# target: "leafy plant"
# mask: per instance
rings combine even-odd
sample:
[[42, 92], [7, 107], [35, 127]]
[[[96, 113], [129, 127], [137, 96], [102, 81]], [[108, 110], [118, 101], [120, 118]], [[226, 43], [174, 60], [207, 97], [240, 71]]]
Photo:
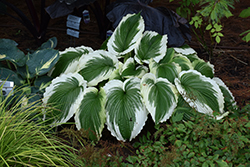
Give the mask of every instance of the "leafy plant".
[[212, 119], [205, 115], [198, 114], [189, 120], [187, 121], [181, 121], [173, 122], [169, 124], [159, 126], [161, 130], [161, 134], [165, 137], [164, 141], [168, 141], [170, 145], [174, 147], [177, 155], [173, 161], [172, 166], [190, 166], [188, 165], [200, 166], [248, 166], [250, 157], [249, 150], [250, 143], [249, 128], [249, 112], [244, 112], [237, 118], [230, 118], [233, 113], [223, 120], [218, 120]]
[[[222, 33], [223, 26], [221, 23], [221, 19], [225, 17], [228, 18], [234, 15], [230, 12], [230, 8], [234, 8], [234, 2], [238, 0], [203, 0], [199, 1], [195, 0], [182, 0], [180, 3], [180, 7], [177, 8], [176, 11], [178, 14], [186, 18], [190, 18], [190, 24], [194, 26], [192, 29], [197, 39], [206, 51], [211, 55], [213, 55], [212, 50], [205, 39], [205, 31], [209, 31], [209, 34], [212, 44], [213, 47], [214, 43], [213, 39], [215, 39], [215, 44], [220, 43], [221, 39], [224, 35]], [[174, 0], [170, 0], [171, 3]]]
[[42, 98], [42, 95], [44, 91], [45, 87], [49, 85], [52, 78], [46, 75], [59, 59], [59, 52], [54, 49], [57, 44], [57, 40], [55, 37], [50, 39], [46, 42], [41, 45], [42, 46], [32, 53], [28, 53], [26, 56], [22, 51], [18, 49], [15, 41], [8, 39], [0, 39], [0, 79], [5, 80], [14, 81], [14, 84], [19, 87], [23, 87], [23, 91], [28, 96], [34, 96], [28, 100], [35, 101]]
[[[49, 125], [38, 118], [42, 117], [42, 108], [41, 103], [29, 103], [23, 106], [23, 102], [28, 100], [23, 98], [9, 109], [6, 107], [10, 101], [14, 100], [12, 96], [9, 95], [6, 99], [0, 99], [0, 147], [1, 145], [0, 154], [0, 166], [65, 166], [72, 166], [73, 164], [77, 165], [78, 163], [77, 156], [72, 152], [78, 152], [73, 148], [68, 146], [65, 142], [61, 142], [56, 136], [51, 133], [51, 129]], [[34, 120], [39, 120], [35, 122]]]
[[[250, 16], [250, 7], [248, 7], [248, 8], [243, 10], [240, 14], [239, 17], [246, 18]], [[249, 42], [250, 40], [250, 30], [248, 30], [240, 34], [240, 36], [246, 35], [241, 39], [247, 42]]]
[[[227, 109], [227, 105], [233, 105], [234, 99], [232, 95], [223, 82], [218, 78], [214, 77], [214, 72], [213, 65], [200, 59], [192, 48], [185, 46], [181, 48], [167, 48], [167, 35], [162, 36], [155, 32], [149, 31], [144, 31], [144, 22], [140, 14], [129, 14], [124, 17], [115, 30], [113, 34], [107, 42], [107, 50], [100, 50], [92, 51], [87, 47], [83, 47], [72, 49], [67, 49], [60, 55], [61, 59], [57, 62], [61, 65], [55, 66], [52, 83], [45, 90], [43, 101], [45, 105], [51, 105], [56, 108], [53, 113], [56, 125], [67, 122], [74, 115], [76, 126], [79, 129], [89, 130], [90, 139], [95, 140], [100, 139], [105, 122], [108, 129], [119, 141], [131, 140], [138, 135], [146, 122], [148, 113], [150, 114], [156, 125], [170, 118], [173, 113], [181, 107], [189, 110], [193, 108], [197, 111], [211, 116], [224, 114]], [[82, 54], [78, 54], [80, 48], [86, 51]], [[65, 64], [62, 60], [68, 60]]]

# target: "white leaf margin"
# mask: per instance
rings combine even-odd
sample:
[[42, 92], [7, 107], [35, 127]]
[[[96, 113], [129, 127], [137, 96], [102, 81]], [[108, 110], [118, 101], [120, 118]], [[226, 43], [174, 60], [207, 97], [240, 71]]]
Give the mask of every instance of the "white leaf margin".
[[[43, 100], [43, 105], [46, 106], [49, 98], [55, 93], [54, 89], [56, 85], [60, 83], [61, 82], [65, 82], [67, 79], [75, 77], [73, 78], [75, 78], [79, 81], [79, 85], [77, 86], [83, 86], [83, 90], [81, 90], [81, 91], [76, 99], [76, 100], [71, 106], [67, 116], [63, 119], [59, 121], [55, 121], [55, 122], [51, 124], [53, 124], [57, 126], [58, 124], [65, 123], [72, 117], [77, 109], [79, 104], [80, 104], [81, 97], [83, 96], [83, 91], [87, 86], [87, 81], [85, 81], [81, 75], [77, 73], [69, 73], [67, 74], [63, 74], [56, 78], [52, 80], [51, 84], [47, 87], [46, 86], [45, 93], [44, 91], [42, 102]], [[43, 120], [45, 120], [45, 114], [44, 112], [44, 116]]]
[[[169, 108], [167, 113], [160, 121], [159, 119], [159, 123], [161, 123], [169, 119], [172, 114], [173, 114], [175, 107], [176, 109], [178, 97], [178, 92], [175, 86], [165, 78], [156, 78], [156, 76], [155, 75], [151, 73], [146, 73], [141, 80], [141, 84], [140, 82], [141, 88], [141, 92], [143, 99], [145, 105], [149, 113], [150, 113], [153, 120], [155, 123], [155, 119], [156, 109], [153, 102], [153, 104], [150, 104], [149, 99], [149, 94], [151, 90], [152, 87], [158, 82], [164, 82], [168, 84], [175, 96], [173, 100], [172, 98], [172, 104], [170, 108]], [[145, 84], [144, 82], [146, 79], [150, 79], [154, 81], [154, 84], [152, 85]], [[175, 98], [175, 102], [174, 100]]]
[[201, 103], [198, 99], [196, 100], [192, 100], [189, 98], [188, 97], [187, 93], [183, 87], [182, 89], [181, 83], [179, 79], [180, 78], [185, 74], [188, 73], [193, 73], [194, 75], [198, 75], [202, 80], [206, 82], [210, 82], [213, 86], [213, 89], [218, 93], [214, 95], [216, 96], [218, 100], [219, 108], [220, 113], [224, 113], [224, 98], [220, 88], [219, 89], [219, 85], [213, 80], [203, 75], [199, 72], [195, 70], [190, 70], [186, 71], [183, 71], [179, 73], [179, 77], [174, 80], [175, 85], [178, 91], [182, 96], [187, 103], [193, 108], [197, 111], [201, 113], [207, 114], [212, 116], [213, 115], [213, 111], [207, 104]]
[[124, 16], [114, 31], [107, 43], [107, 47], [109, 52], [111, 52], [111, 53], [116, 55], [117, 57], [121, 57], [119, 56], [124, 55], [128, 53], [133, 50], [134, 50], [135, 46], [138, 45], [139, 42], [142, 36], [143, 32], [145, 28], [144, 20], [143, 20], [142, 16], [140, 16], [139, 25], [137, 28], [139, 31], [134, 37], [132, 41], [130, 42], [135, 44], [132, 45], [127, 49], [122, 52], [116, 52], [114, 48], [113, 49], [114, 40], [115, 42], [115, 37], [120, 29], [121, 25], [130, 17], [135, 15], [137, 14], [126, 14], [128, 15]]
[[[136, 109], [135, 114], [135, 122], [134, 127], [129, 140], [130, 141], [134, 138], [140, 133], [144, 126], [146, 122], [148, 113], [144, 104], [143, 104], [143, 100], [141, 96], [141, 101], [143, 105], [143, 107], [142, 105], [140, 110]], [[127, 79], [123, 82], [119, 80], [112, 80], [105, 84], [104, 88], [103, 86], [105, 93], [106, 91], [107, 98], [106, 96], [107, 100], [109, 95], [110, 97], [110, 93], [113, 88], [118, 87], [122, 88], [122, 90], [125, 90], [125, 87], [126, 83], [132, 80], [135, 84], [135, 88], [137, 88], [139, 92], [140, 90], [140, 79], [136, 77], [132, 78]], [[116, 122], [113, 122], [113, 120], [110, 120], [110, 117], [107, 111], [106, 112], [106, 124], [108, 129], [111, 133], [111, 134], [117, 138], [117, 140], [124, 141], [126, 141], [122, 136], [120, 132], [119, 127]], [[115, 129], [112, 128], [112, 121], [114, 125], [114, 127]], [[143, 114], [139, 114], [142, 112], [143, 112]]]

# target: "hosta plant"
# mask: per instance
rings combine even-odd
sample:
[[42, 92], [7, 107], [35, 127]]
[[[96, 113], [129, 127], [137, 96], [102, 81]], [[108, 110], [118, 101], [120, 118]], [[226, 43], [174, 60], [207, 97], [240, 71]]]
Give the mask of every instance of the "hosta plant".
[[[229, 90], [219, 78], [214, 77], [214, 70], [213, 65], [199, 58], [194, 50], [186, 45], [181, 48], [167, 48], [167, 35], [162, 36], [153, 31], [144, 31], [144, 21], [140, 14], [128, 14], [123, 18], [106, 44], [106, 49], [93, 51], [90, 47], [79, 47], [86, 52], [79, 56], [79, 48], [70, 48], [61, 53], [59, 61], [60, 65], [56, 65], [51, 74], [56, 78], [52, 81], [51, 85], [46, 88], [43, 101], [45, 105], [52, 105], [54, 109], [53, 117], [55, 126], [66, 122], [74, 115], [76, 127], [79, 129], [89, 130], [89, 136], [91, 140], [99, 140], [105, 123], [113, 136], [122, 141], [131, 140], [139, 134], [143, 127], [149, 114], [156, 124], [163, 122], [170, 118], [173, 113], [194, 109], [198, 112], [210, 115], [216, 118], [214, 115], [223, 115], [227, 110], [228, 106], [233, 105], [234, 99]], [[52, 116], [45, 114], [45, 118], [49, 118]]]
[[26, 54], [17, 47], [17, 43], [15, 41], [8, 39], [0, 39], [0, 79], [3, 80], [13, 81], [16, 87], [23, 87], [23, 92], [28, 96], [33, 96], [27, 99], [31, 102], [37, 100], [41, 98], [44, 92], [45, 87], [48, 86], [53, 78], [48, 76], [47, 74], [57, 62], [59, 58], [59, 51], [55, 50], [57, 43], [57, 39], [54, 37], [41, 45], [41, 47], [31, 53]]

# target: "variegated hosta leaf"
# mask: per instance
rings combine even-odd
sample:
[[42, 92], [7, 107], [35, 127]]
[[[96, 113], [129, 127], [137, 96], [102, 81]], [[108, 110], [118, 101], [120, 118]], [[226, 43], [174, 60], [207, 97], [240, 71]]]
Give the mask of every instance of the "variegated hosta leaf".
[[193, 70], [189, 70], [187, 71], [182, 71], [179, 75], [179, 77], [175, 79], [175, 84], [179, 92], [187, 103], [193, 108], [197, 110], [199, 112], [207, 114], [212, 115], [214, 111], [218, 112], [223, 113], [224, 101], [223, 95], [219, 87], [215, 81], [210, 78], [206, 77], [198, 72], [198, 71]]
[[195, 54], [196, 52], [194, 49], [187, 45], [183, 45], [182, 47], [175, 48], [177, 47], [174, 48], [175, 52], [180, 53], [184, 55], [186, 55]]
[[133, 50], [138, 42], [139, 42], [142, 36], [142, 34], [145, 28], [144, 21], [142, 17], [139, 12], [139, 14], [128, 14], [124, 17], [122, 19], [112, 35], [109, 40], [107, 44], [108, 51], [118, 56], [119, 57], [122, 55], [126, 54]]
[[194, 68], [194, 70], [196, 70], [200, 72], [201, 74], [206, 76], [207, 77], [213, 78], [214, 76], [214, 67], [211, 63], [210, 65], [210, 62], [205, 62], [204, 60], [200, 59], [198, 60], [196, 60], [192, 62], [192, 64]]
[[109, 78], [109, 80], [118, 79], [119, 80], [123, 80], [123, 77], [121, 76], [122, 66], [123, 68], [123, 63], [119, 61], [118, 64], [119, 64], [117, 69], [113, 71]]
[[118, 58], [109, 52], [102, 50], [98, 50], [84, 56], [80, 59], [78, 73], [82, 75], [87, 82], [88, 86], [94, 86], [96, 85], [100, 82], [109, 78], [113, 71], [115, 71], [118, 67]]
[[160, 60], [159, 64], [168, 63], [172, 62], [172, 60], [175, 54], [175, 52], [173, 48], [167, 48], [167, 50], [164, 57], [162, 57], [164, 58]]
[[125, 63], [122, 68], [121, 75], [125, 78], [136, 77], [141, 78], [142, 76], [148, 72], [148, 68], [147, 67], [142, 65], [136, 66], [136, 65], [133, 58], [129, 58]]
[[200, 59], [197, 55], [197, 53], [193, 53], [195, 54], [184, 55], [192, 62], [196, 60], [199, 60]]
[[126, 140], [131, 140], [139, 134], [143, 127], [147, 119], [147, 112], [145, 107], [142, 101], [142, 98], [140, 92], [140, 78], [130, 78], [123, 82], [119, 80], [112, 80], [107, 83], [104, 87], [104, 89], [107, 95], [106, 108], [106, 112], [107, 120], [106, 124], [112, 135], [114, 136], [119, 140], [125, 141]]
[[[83, 91], [86, 87], [86, 82], [80, 74], [76, 73], [70, 73], [68, 74], [63, 74], [56, 78], [52, 80], [52, 83], [45, 90], [43, 101], [44, 104], [47, 105], [52, 106], [54, 109], [51, 117], [56, 117], [55, 118], [55, 123], [66, 123], [73, 115], [78, 107], [80, 98], [83, 94]], [[50, 117], [50, 116], [45, 115], [47, 116], [45, 117]]]
[[225, 109], [226, 109], [231, 106], [235, 106], [236, 104], [236, 103], [235, 99], [233, 95], [229, 89], [221, 79], [217, 77], [214, 77], [213, 80], [216, 81], [216, 82], [219, 86], [223, 94], [225, 102], [225, 106], [224, 104]]
[[177, 105], [178, 96], [177, 95], [178, 93], [174, 85], [164, 78], [158, 78], [156, 79], [155, 75], [151, 73], [147, 73], [149, 74], [144, 75], [141, 81], [141, 91], [146, 107], [150, 114], [151, 114], [152, 118], [156, 124], [166, 121], [172, 114], [174, 110]]
[[75, 120], [76, 126], [78, 130], [82, 129], [89, 130], [89, 138], [92, 140], [99, 140], [101, 136], [101, 133], [104, 127], [104, 124], [106, 120], [105, 111], [105, 105], [106, 95], [104, 91], [104, 89], [99, 90], [93, 87], [89, 87], [84, 90], [84, 94], [82, 99], [81, 99], [79, 107], [76, 112], [75, 115]]
[[178, 78], [178, 74], [181, 72], [181, 68], [178, 64], [171, 62], [173, 63], [159, 64], [152, 60], [151, 59], [149, 64], [150, 72], [152, 73], [158, 78], [160, 77], [168, 79], [171, 83], [174, 83], [174, 80], [177, 76]]
[[152, 57], [157, 63], [165, 56], [167, 49], [167, 35], [161, 35], [156, 32], [150, 31], [145, 31], [142, 38], [139, 43], [136, 47], [135, 50], [135, 60], [140, 64], [145, 63], [149, 64], [149, 61]]
[[180, 65], [182, 70], [188, 70], [193, 69], [192, 63], [190, 61], [187, 57], [182, 55], [183, 54], [176, 54], [172, 61], [173, 62], [174, 62]]
[[59, 53], [57, 50], [51, 49], [42, 49], [44, 50], [39, 50], [29, 55], [29, 59], [26, 62], [27, 67], [28, 65], [29, 74], [30, 76], [34, 76], [35, 75], [40, 76], [45, 74], [51, 70], [58, 61], [59, 59]]
[[64, 50], [59, 52], [60, 56], [59, 60], [56, 64], [54, 68], [52, 70], [50, 75], [53, 77], [59, 76], [61, 73], [65, 73], [65, 74], [69, 73], [73, 73], [76, 72], [78, 65], [80, 57], [91, 52], [93, 52], [93, 49], [89, 47], [81, 46], [79, 47], [75, 47], [77, 48], [70, 47]]

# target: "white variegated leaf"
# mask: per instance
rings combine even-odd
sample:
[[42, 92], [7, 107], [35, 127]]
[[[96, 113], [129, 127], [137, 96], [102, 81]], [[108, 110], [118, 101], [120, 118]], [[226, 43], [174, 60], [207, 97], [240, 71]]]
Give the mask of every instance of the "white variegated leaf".
[[178, 97], [178, 93], [174, 85], [164, 78], [156, 78], [155, 74], [149, 73], [145, 75], [144, 75], [141, 81], [141, 91], [146, 107], [150, 114], [151, 114], [152, 118], [156, 124], [166, 121], [172, 114], [174, 110], [177, 105]]
[[93, 52], [93, 49], [89, 47], [81, 46], [75, 48], [71, 47], [67, 48], [63, 51], [61, 51], [59, 52], [60, 56], [59, 60], [55, 66], [54, 67], [49, 74], [50, 75], [53, 77], [59, 76], [61, 73], [65, 73], [65, 74], [69, 73], [73, 73], [76, 72], [78, 65], [80, 57], [91, 52]]
[[187, 45], [183, 45], [182, 47], [177, 47], [179, 48], [176, 47], [174, 48], [175, 52], [180, 53], [184, 55], [196, 54], [195, 53], [197, 52], [195, 50]]
[[133, 58], [131, 57], [128, 59], [127, 59], [122, 68], [121, 75], [125, 78], [136, 77], [140, 78], [145, 74], [148, 72], [148, 68], [147, 67], [142, 65], [136, 66], [136, 65]]
[[52, 82], [45, 90], [43, 101], [44, 105], [52, 106], [54, 109], [52, 115], [56, 118], [55, 123], [61, 124], [62, 123], [66, 123], [73, 115], [76, 111], [78, 107], [80, 98], [83, 94], [83, 91], [86, 87], [86, 82], [80, 74], [76, 73], [71, 73], [67, 74], [63, 74], [56, 78], [52, 80]]
[[195, 109], [199, 112], [204, 113], [210, 115], [212, 115], [214, 111], [221, 113], [223, 113], [224, 103], [224, 98], [222, 93], [219, 87], [215, 81], [203, 75], [197, 71], [193, 70], [190, 70], [186, 71], [182, 71], [179, 75], [179, 77], [175, 79], [175, 84], [177, 89], [184, 99], [190, 106], [191, 107]]
[[101, 133], [104, 127], [104, 124], [106, 120], [105, 111], [105, 105], [106, 95], [103, 88], [99, 92], [97, 88], [91, 87], [89, 87], [84, 90], [84, 94], [81, 99], [79, 107], [76, 112], [75, 115], [75, 121], [77, 129], [79, 130], [81, 129], [88, 130], [89, 138], [92, 140], [99, 140], [101, 136]]
[[119, 65], [117, 57], [112, 54], [109, 52], [102, 50], [98, 50], [81, 57], [79, 64], [78, 70], [77, 70], [79, 74], [81, 74], [88, 83], [86, 84], [89, 86], [95, 86], [100, 82], [104, 80], [109, 79], [110, 75], [117, 69]]
[[195, 59], [192, 63], [193, 68], [194, 66], [194, 70], [199, 71], [201, 74], [206, 76], [207, 77], [213, 78], [214, 76], [214, 67], [211, 63], [210, 65], [210, 62], [205, 62], [204, 60], [200, 59], [196, 60]]
[[231, 105], [235, 106], [236, 104], [235, 98], [234, 97], [232, 93], [229, 89], [221, 79], [217, 77], [214, 77], [213, 80], [216, 81], [216, 82], [219, 86], [224, 96], [225, 101], [225, 105], [227, 105], [224, 107], [233, 106]]
[[106, 108], [106, 112], [107, 120], [106, 124], [112, 135], [115, 136], [119, 140], [125, 141], [126, 140], [131, 140], [139, 134], [143, 127], [147, 119], [147, 111], [144, 104], [143, 105], [142, 98], [140, 92], [140, 78], [130, 78], [123, 82], [119, 80], [112, 80], [107, 83], [104, 87], [104, 89], [107, 95]]
[[158, 78], [160, 77], [168, 79], [171, 83], [174, 83], [174, 80], [177, 76], [178, 78], [178, 75], [181, 71], [181, 67], [177, 64], [173, 62], [171, 63], [167, 63], [159, 64], [154, 61], [151, 59], [149, 64], [150, 72], [151, 73], [152, 73]]
[[116, 55], [119, 57], [128, 53], [134, 49], [137, 44], [140, 40], [142, 36], [142, 34], [145, 28], [144, 21], [141, 15], [139, 14], [127, 14], [127, 15], [123, 17], [119, 24], [110, 38], [107, 44], [108, 51]]
[[149, 61], [152, 57], [157, 63], [165, 56], [167, 49], [167, 35], [161, 35], [156, 32], [152, 31], [145, 31], [142, 38], [137, 46], [136, 45], [135, 52], [135, 58], [136, 62], [140, 64], [145, 63], [149, 64]]
[[176, 62], [175, 63], [180, 65], [183, 72], [183, 70], [188, 70], [193, 69], [192, 63], [191, 62], [187, 57], [182, 55], [183, 54], [175, 54], [174, 58], [173, 58], [172, 62]]

